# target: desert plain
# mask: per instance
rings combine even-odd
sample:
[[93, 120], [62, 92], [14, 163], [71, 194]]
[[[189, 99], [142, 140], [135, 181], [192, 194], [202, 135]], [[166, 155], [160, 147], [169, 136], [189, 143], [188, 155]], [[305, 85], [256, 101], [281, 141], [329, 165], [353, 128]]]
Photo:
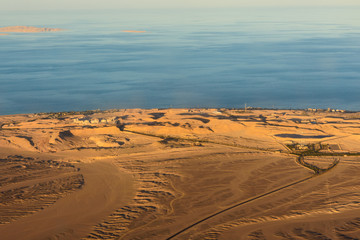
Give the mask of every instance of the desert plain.
[[299, 239], [360, 239], [360, 113], [304, 110], [224, 109], [125, 109], [117, 110], [29, 114], [0, 116], [0, 239], [168, 239]]

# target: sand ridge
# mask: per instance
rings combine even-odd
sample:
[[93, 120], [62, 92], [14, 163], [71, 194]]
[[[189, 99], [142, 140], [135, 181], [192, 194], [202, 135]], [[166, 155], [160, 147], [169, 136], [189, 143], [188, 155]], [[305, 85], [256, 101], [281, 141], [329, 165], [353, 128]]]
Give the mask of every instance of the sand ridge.
[[[52, 235], [61, 236], [62, 239], [78, 239], [88, 232], [94, 222], [101, 220], [101, 216], [105, 216], [110, 213], [118, 206], [132, 198], [131, 176], [120, 172], [111, 164], [101, 161], [83, 165], [79, 165], [82, 174], [86, 183], [82, 189], [66, 197], [59, 200], [51, 206], [35, 214], [19, 220], [10, 224], [0, 225], [0, 231], [2, 234], [2, 239], [25, 239], [41, 239]], [[22, 229], [20, 232], [16, 229]]]
[[357, 216], [360, 206], [358, 201], [360, 184], [358, 176], [360, 165], [359, 131], [360, 113], [318, 112], [300, 110], [212, 109], [123, 109], [116, 110], [13, 115], [0, 117], [0, 169], [3, 177], [0, 181], [0, 215], [4, 216], [0, 228], [0, 234], [6, 239], [19, 239], [25, 235], [32, 239], [50, 238], [65, 239], [299, 239], [313, 239], [317, 236], [327, 239], [355, 239], [360, 237], [360, 222]]

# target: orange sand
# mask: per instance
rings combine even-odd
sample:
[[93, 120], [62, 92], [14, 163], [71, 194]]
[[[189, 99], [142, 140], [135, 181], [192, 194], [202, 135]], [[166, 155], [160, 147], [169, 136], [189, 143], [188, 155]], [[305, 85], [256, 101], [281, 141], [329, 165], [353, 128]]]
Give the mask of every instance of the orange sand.
[[[31, 114], [0, 116], [0, 235], [2, 240], [15, 239], [237, 239], [360, 239], [360, 176], [360, 113], [311, 112], [296, 110], [250, 110], [206, 109], [128, 109], [124, 110], [93, 111], [49, 114]], [[305, 150], [291, 150], [292, 146], [301, 149], [311, 146], [324, 146], [314, 154], [305, 158], [306, 162], [323, 169], [329, 167], [335, 160], [340, 162], [333, 168], [319, 175], [298, 162], [295, 154]]]

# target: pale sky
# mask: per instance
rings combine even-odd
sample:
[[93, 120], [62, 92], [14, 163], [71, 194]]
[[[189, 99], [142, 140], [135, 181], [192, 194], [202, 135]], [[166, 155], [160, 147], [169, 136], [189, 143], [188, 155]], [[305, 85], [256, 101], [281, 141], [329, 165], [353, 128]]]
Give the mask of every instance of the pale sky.
[[133, 8], [184, 8], [221, 7], [231, 7], [254, 6], [346, 6], [353, 5], [360, 6], [360, 0], [1, 0], [0, 6], [0, 10], [33, 10], [37, 9], [41, 10], [74, 9], [110, 9]]

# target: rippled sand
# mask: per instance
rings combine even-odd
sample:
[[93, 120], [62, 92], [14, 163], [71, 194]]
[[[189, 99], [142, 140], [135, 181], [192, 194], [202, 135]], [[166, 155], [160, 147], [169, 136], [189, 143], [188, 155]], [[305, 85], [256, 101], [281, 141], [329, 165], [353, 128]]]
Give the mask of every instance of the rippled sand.
[[[360, 113], [315, 112], [287, 110], [173, 109], [129, 109], [119, 110], [0, 116], [0, 239], [239, 239], [360, 239], [360, 179], [358, 175], [360, 168]], [[307, 165], [298, 161], [301, 153]]]

